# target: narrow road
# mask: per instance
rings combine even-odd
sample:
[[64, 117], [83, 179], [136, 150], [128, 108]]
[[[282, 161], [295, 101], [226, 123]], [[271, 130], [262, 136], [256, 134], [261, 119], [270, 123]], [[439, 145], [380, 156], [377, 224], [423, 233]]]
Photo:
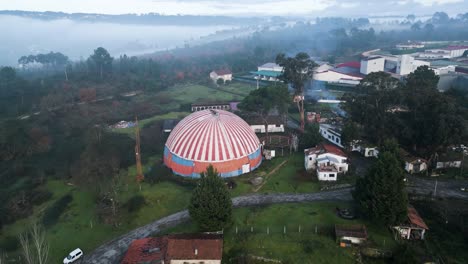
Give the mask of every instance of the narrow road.
[[[132, 231], [102, 245], [84, 258], [83, 263], [90, 264], [111, 264], [118, 263], [122, 258], [128, 247], [133, 240], [150, 236], [154, 234], [188, 221], [190, 218], [188, 211], [185, 210], [160, 219]], [[352, 200], [351, 191], [354, 188], [346, 188], [331, 191], [301, 194], [254, 194], [237, 197], [232, 199], [234, 207], [245, 207], [263, 205], [268, 205], [282, 203], [299, 203], [325, 201], [348, 201]], [[468, 187], [468, 181], [448, 180], [446, 181], [437, 181], [437, 186], [436, 197], [443, 198], [468, 199], [468, 193], [460, 191], [460, 187]], [[435, 188], [435, 180], [426, 179], [409, 176], [407, 188], [410, 194], [425, 195], [433, 195]]]
[[[136, 239], [147, 237], [159, 232], [165, 229], [176, 226], [184, 222], [187, 222], [190, 218], [187, 210], [186, 210], [167, 216], [147, 225], [134, 230], [102, 245], [84, 258], [83, 263], [90, 264], [114, 264], [119, 263], [131, 242]], [[351, 188], [332, 191], [303, 194], [273, 194], [265, 195], [259, 194], [237, 197], [232, 199], [234, 207], [243, 207], [274, 204], [281, 203], [299, 203], [319, 201], [348, 201], [352, 199], [350, 192]]]

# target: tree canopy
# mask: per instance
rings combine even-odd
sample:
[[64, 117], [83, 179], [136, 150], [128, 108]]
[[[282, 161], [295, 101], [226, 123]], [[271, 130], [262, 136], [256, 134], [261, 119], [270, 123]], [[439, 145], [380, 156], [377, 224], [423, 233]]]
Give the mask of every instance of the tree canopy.
[[279, 78], [285, 82], [291, 84], [295, 92], [294, 94], [295, 96], [294, 100], [297, 104], [297, 106], [300, 114], [301, 128], [303, 132], [305, 126], [304, 107], [304, 90], [305, 82], [311, 79], [313, 75], [313, 70], [316, 64], [310, 57], [307, 53], [301, 52], [294, 57], [286, 57], [286, 55], [282, 53], [278, 54], [276, 58], [276, 63], [283, 67], [283, 71]]
[[222, 178], [218, 174], [218, 173], [211, 164], [207, 169], [207, 171], [201, 174], [201, 178], [197, 186], [193, 191], [189, 207], [190, 216], [203, 231], [221, 231], [226, 225], [230, 223], [232, 216], [232, 203], [230, 195]]
[[239, 108], [243, 111], [253, 113], [262, 118], [265, 125], [265, 129], [268, 135], [268, 120], [267, 118], [272, 110], [276, 110], [280, 114], [284, 114], [287, 110], [290, 101], [289, 93], [285, 85], [278, 85], [276, 86], [270, 86], [262, 87], [258, 89], [251, 91], [249, 95], [245, 97], [239, 105]]
[[112, 58], [107, 50], [99, 46], [89, 58], [88, 60], [89, 64], [94, 65], [97, 71], [100, 75], [101, 79], [103, 78], [103, 74], [106, 73], [110, 72], [112, 68], [112, 64], [113, 58]]
[[398, 157], [393, 151], [384, 151], [379, 153], [379, 156], [376, 162], [364, 178], [358, 179], [353, 196], [357, 202], [361, 210], [366, 216], [375, 221], [388, 225], [397, 224], [405, 220], [407, 213], [408, 200], [406, 192], [404, 188], [404, 172]]

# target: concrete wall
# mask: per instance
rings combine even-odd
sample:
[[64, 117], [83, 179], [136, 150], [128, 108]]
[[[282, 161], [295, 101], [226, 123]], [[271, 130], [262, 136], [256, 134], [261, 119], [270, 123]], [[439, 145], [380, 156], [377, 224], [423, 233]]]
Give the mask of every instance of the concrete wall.
[[[274, 124], [269, 124], [268, 127], [268, 132], [271, 133], [281, 133], [285, 131], [284, 126], [282, 124], [278, 126]], [[265, 133], [265, 125], [250, 125], [250, 126], [255, 133]]]
[[361, 63], [360, 71], [361, 73], [366, 75], [371, 73], [373, 72], [377, 72], [384, 71], [385, 59], [383, 58], [376, 58], [374, 59], [366, 60], [362, 60]]
[[320, 181], [337, 181], [337, 172], [321, 172], [317, 170], [317, 174], [319, 182]]

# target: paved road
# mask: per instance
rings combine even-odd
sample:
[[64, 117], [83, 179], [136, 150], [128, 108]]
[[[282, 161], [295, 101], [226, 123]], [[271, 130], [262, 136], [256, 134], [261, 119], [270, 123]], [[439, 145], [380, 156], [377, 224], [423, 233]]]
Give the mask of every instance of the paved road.
[[[147, 225], [134, 230], [102, 245], [93, 252], [85, 257], [83, 263], [92, 264], [111, 264], [118, 263], [127, 249], [129, 245], [133, 240], [150, 236], [155, 233], [160, 232], [167, 228], [176, 226], [182, 223], [187, 222], [190, 218], [187, 210], [186, 210], [167, 216]], [[352, 200], [351, 192], [352, 188], [345, 188], [331, 191], [302, 194], [271, 194], [267, 195], [261, 194], [249, 195], [233, 198], [233, 203], [234, 207], [243, 207], [281, 203], [298, 203], [320, 201], [347, 201]], [[455, 181], [437, 181], [437, 186], [436, 197], [447, 198], [468, 199], [468, 193], [460, 192], [460, 187], [464, 186], [468, 187], [468, 181]], [[408, 179], [408, 192], [412, 194], [425, 195], [433, 195], [435, 187], [435, 180], [424, 179], [410, 176]]]
[[[145, 226], [138, 228], [99, 247], [93, 252], [85, 257], [83, 263], [92, 264], [110, 264], [119, 263], [129, 245], [133, 240], [146, 237], [170, 227], [173, 227], [189, 220], [189, 215], [187, 209], [158, 220]], [[273, 204], [278, 203], [295, 203], [319, 201], [347, 201], [352, 199], [350, 192], [351, 188], [331, 191], [305, 194], [277, 194], [263, 195], [261, 194], [244, 196], [233, 198], [233, 203], [234, 207], [242, 207]]]
[[468, 200], [468, 192], [464, 192], [460, 191], [461, 186], [462, 187], [468, 188], [468, 180], [445, 180], [427, 179], [419, 177], [412, 176], [408, 176], [408, 191], [410, 194], [427, 195], [431, 195], [436, 197], [445, 198], [449, 198], [464, 199]]

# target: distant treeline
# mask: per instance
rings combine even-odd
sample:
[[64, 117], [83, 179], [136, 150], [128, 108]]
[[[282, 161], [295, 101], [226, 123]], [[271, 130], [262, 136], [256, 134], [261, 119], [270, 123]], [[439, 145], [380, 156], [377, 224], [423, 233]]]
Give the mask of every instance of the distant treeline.
[[201, 25], [255, 25], [264, 22], [264, 19], [256, 17], [243, 17], [241, 18], [225, 16], [206, 16], [184, 15], [162, 15], [157, 13], [139, 14], [126, 14], [116, 15], [100, 14], [78, 13], [73, 13], [53, 12], [49, 11], [45, 12], [39, 12], [11, 10], [1, 10], [0, 15], [9, 15], [50, 21], [48, 20], [68, 19], [78, 21], [132, 24], [146, 24], [169, 25], [190, 25], [194, 26]]

